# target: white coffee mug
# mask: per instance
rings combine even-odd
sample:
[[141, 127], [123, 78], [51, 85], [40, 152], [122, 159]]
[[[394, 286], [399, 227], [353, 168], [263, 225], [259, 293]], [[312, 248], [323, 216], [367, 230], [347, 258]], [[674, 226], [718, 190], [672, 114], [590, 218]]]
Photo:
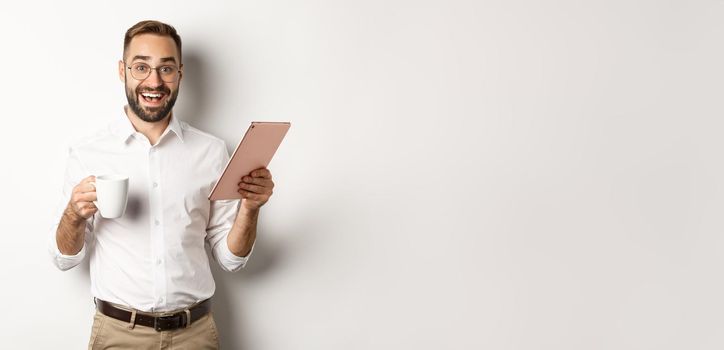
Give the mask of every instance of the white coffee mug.
[[96, 181], [92, 183], [96, 190], [97, 200], [93, 202], [99, 210], [102, 217], [107, 218], [119, 218], [124, 214], [127, 202], [129, 179], [127, 176], [113, 174], [109, 175], [100, 175], [96, 176]]

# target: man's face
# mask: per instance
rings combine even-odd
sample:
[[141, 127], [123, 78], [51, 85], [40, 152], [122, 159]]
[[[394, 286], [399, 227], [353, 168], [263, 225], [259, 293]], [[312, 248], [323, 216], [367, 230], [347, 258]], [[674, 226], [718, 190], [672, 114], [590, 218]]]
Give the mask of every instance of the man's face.
[[[181, 69], [180, 57], [173, 39], [167, 36], [161, 36], [153, 34], [142, 34], [132, 38], [124, 57], [125, 63], [119, 60], [119, 74], [121, 79], [125, 84], [125, 89], [129, 107], [139, 118], [147, 122], [157, 122], [162, 120], [170, 114], [178, 95], [181, 77], [181, 73], [177, 73], [176, 81], [169, 81], [169, 73]], [[147, 78], [142, 78], [144, 71], [148, 74]], [[129, 66], [134, 72], [128, 70]]]

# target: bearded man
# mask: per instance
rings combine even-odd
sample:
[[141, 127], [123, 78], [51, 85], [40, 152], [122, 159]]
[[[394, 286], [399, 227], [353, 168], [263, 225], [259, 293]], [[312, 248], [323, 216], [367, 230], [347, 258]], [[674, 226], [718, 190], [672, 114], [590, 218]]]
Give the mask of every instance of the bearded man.
[[[118, 63], [118, 73], [126, 93], [128, 105], [108, 127], [70, 147], [63, 189], [63, 206], [49, 244], [49, 253], [58, 269], [67, 270], [78, 265], [85, 257], [89, 258], [91, 290], [97, 308], [88, 349], [218, 349], [218, 333], [209, 307], [215, 289], [205, 246], [209, 246], [214, 259], [226, 271], [237, 271], [245, 265], [253, 249], [260, 209], [270, 198], [274, 185], [269, 169], [258, 169], [238, 180], [242, 201], [208, 201], [207, 196], [229, 158], [224, 141], [182, 122], [173, 112], [183, 75], [181, 40], [176, 30], [170, 25], [156, 21], [142, 21], [131, 27], [125, 34], [123, 57]], [[128, 177], [127, 204], [125, 214], [117, 218], [105, 218], [98, 213], [95, 174], [122, 174]]]

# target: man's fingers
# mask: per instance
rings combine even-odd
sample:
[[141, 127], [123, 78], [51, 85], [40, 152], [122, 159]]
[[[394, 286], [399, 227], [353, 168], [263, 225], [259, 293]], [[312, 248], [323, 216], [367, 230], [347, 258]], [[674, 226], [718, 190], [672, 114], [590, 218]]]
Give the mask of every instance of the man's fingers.
[[88, 218], [97, 212], [97, 207], [91, 202], [89, 203], [85, 203], [79, 211], [81, 216], [85, 218]]
[[76, 193], [94, 192], [96, 187], [92, 184], [95, 180], [95, 176], [89, 176], [82, 180], [79, 184], [74, 187], [73, 192]]
[[272, 189], [268, 187], [266, 187], [250, 184], [244, 183], [240, 183], [239, 186], [240, 188], [249, 192], [260, 194], [271, 194]]
[[269, 195], [261, 194], [257, 194], [247, 191], [243, 190], [239, 190], [239, 192], [242, 196], [245, 199], [254, 201], [265, 202], [269, 199]]
[[83, 179], [79, 184], [80, 185], [85, 185], [87, 184], [89, 186], [94, 187], [92, 183], [93, 183], [96, 181], [96, 177], [92, 175]]
[[272, 180], [264, 178], [255, 178], [248, 176], [246, 176], [242, 178], [242, 182], [238, 184], [240, 185], [244, 183], [256, 185], [264, 187], [274, 188], [274, 184]]
[[78, 201], [88, 202], [92, 202], [97, 200], [97, 193], [95, 192], [88, 192], [80, 194], [79, 194], [77, 198], [80, 200]]
[[267, 168], [261, 168], [255, 170], [251, 172], [250, 176], [251, 176], [255, 178], [261, 178], [270, 179], [272, 178], [271, 173]]
[[97, 200], [97, 193], [95, 192], [79, 192], [73, 194], [71, 199], [73, 203], [87, 202], [91, 202]]
[[85, 211], [92, 210], [97, 209], [97, 208], [93, 202], [81, 202], [78, 204], [79, 210], [87, 210]]
[[95, 206], [93, 202], [78, 202], [73, 204], [73, 210], [80, 216], [86, 219], [89, 218], [98, 211], [98, 208]]
[[86, 184], [79, 185], [79, 189], [78, 187], [79, 192], [84, 193], [89, 193], [97, 191], [94, 185], [90, 183], [86, 183]]
[[92, 175], [81, 180], [79, 184], [74, 187], [71, 195], [70, 204], [74, 212], [84, 218], [89, 218], [97, 212], [97, 208], [92, 201], [97, 201], [97, 195], [93, 183], [96, 179], [96, 177]]
[[261, 205], [268, 201], [273, 192], [274, 184], [272, 180], [271, 172], [265, 168], [261, 168], [253, 171], [247, 176], [242, 177], [241, 181], [238, 185], [239, 187], [238, 191], [244, 199], [257, 202]]

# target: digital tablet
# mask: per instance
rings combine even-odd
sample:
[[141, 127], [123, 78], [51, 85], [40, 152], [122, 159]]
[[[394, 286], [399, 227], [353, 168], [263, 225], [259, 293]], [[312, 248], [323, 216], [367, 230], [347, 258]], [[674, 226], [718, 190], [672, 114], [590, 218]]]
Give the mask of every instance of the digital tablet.
[[290, 122], [252, 122], [241, 141], [239, 143], [220, 177], [208, 197], [211, 200], [242, 199], [241, 194], [238, 193], [239, 184], [243, 176], [247, 176], [254, 170], [267, 167], [290, 127]]

